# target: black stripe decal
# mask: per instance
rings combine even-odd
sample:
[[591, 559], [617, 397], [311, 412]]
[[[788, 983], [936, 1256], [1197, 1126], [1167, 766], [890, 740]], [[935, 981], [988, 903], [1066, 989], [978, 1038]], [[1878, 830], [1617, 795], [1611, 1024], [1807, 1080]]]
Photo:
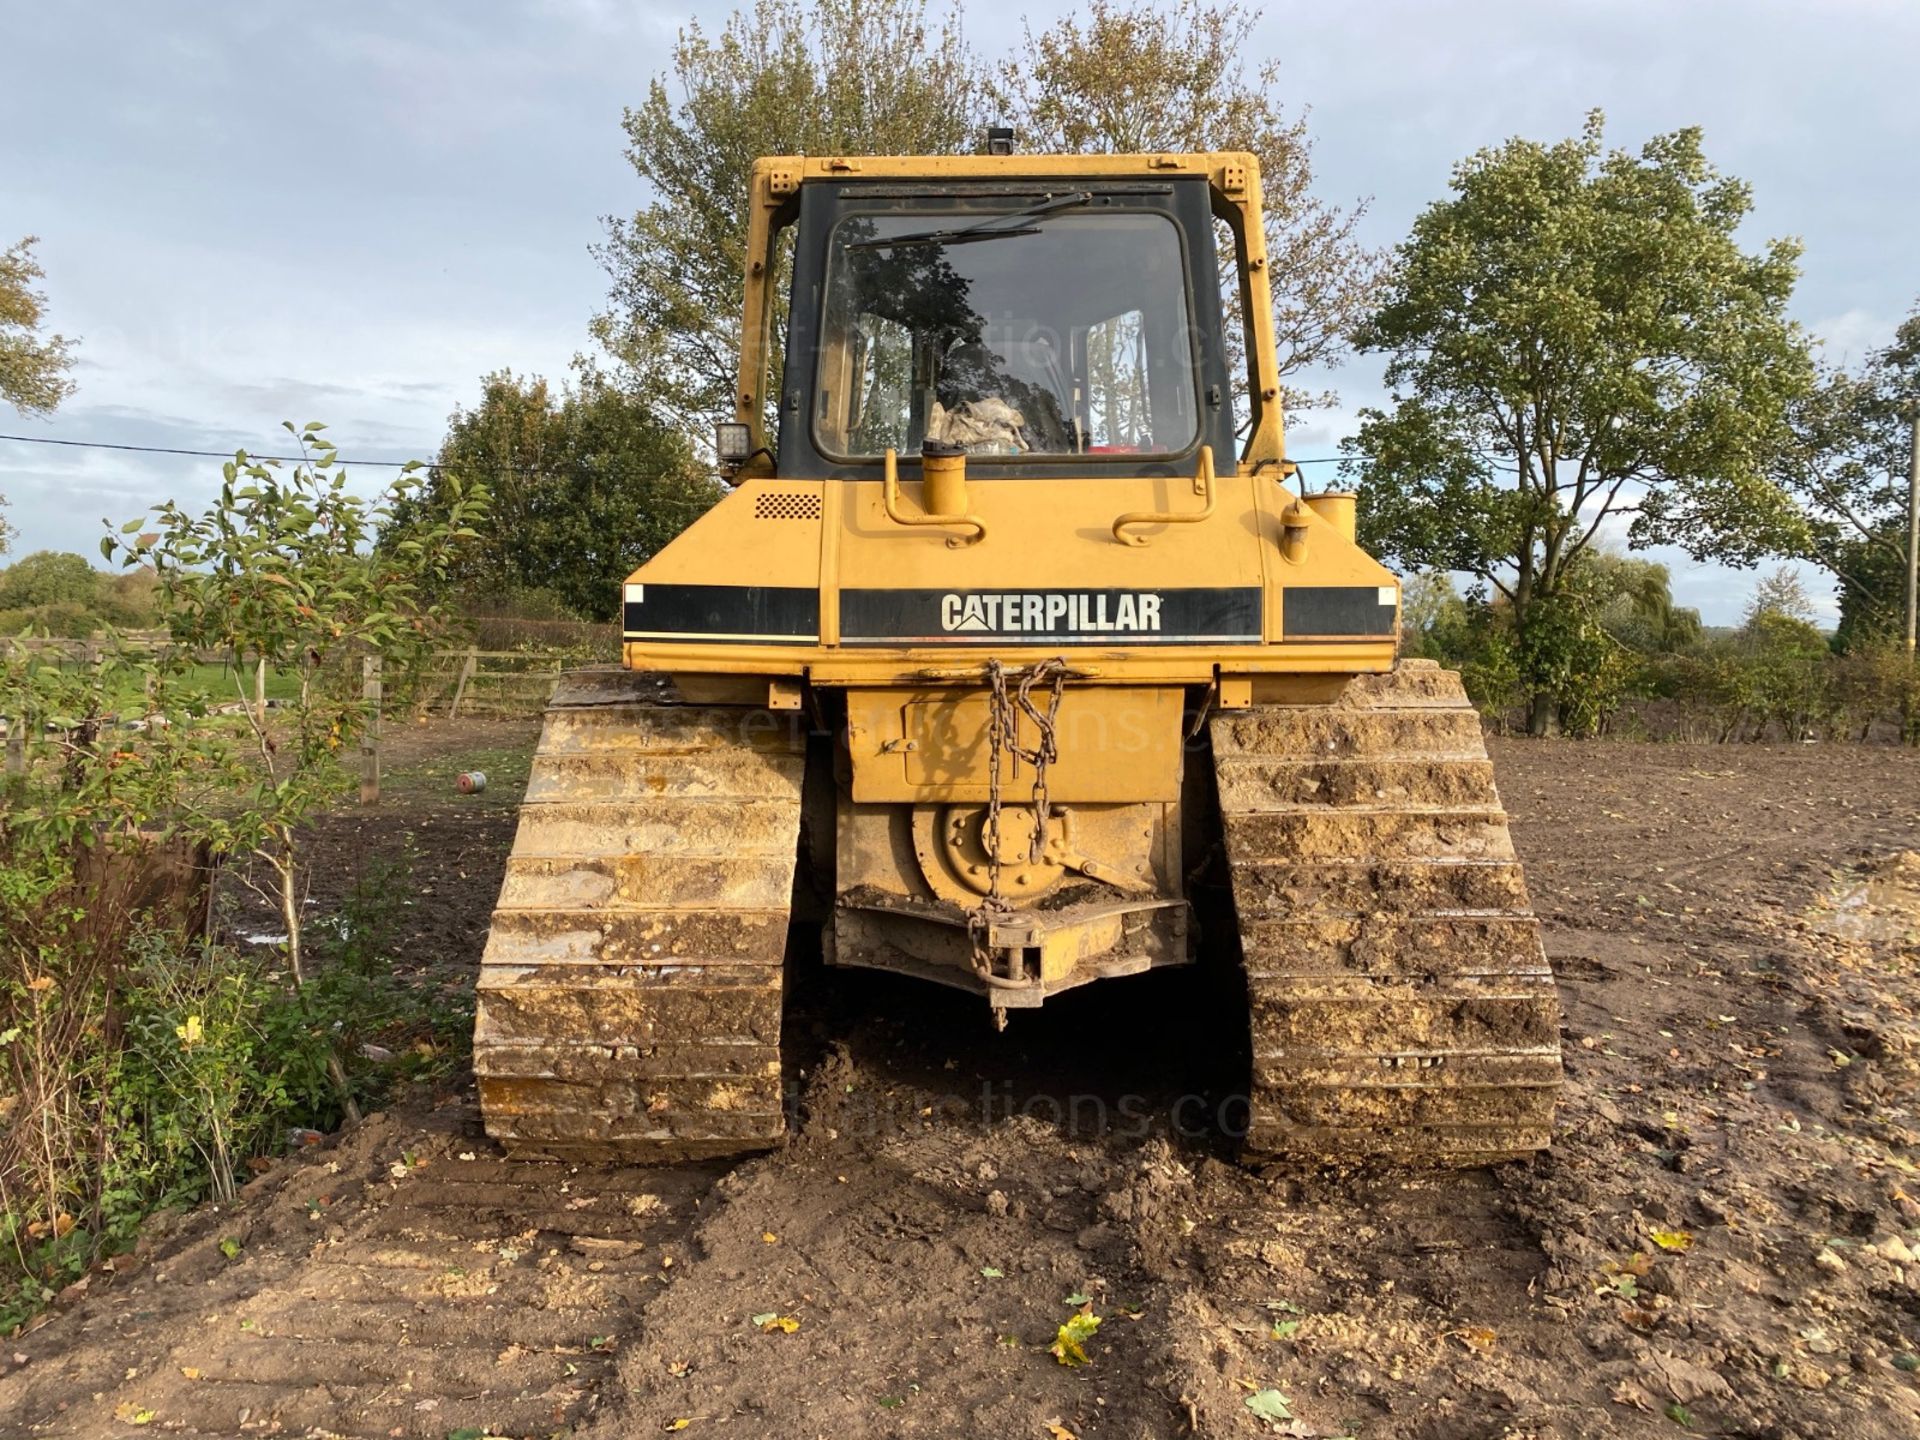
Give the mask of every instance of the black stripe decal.
[[1397, 591], [1394, 586], [1289, 586], [1282, 591], [1282, 634], [1286, 640], [1319, 638], [1388, 637], [1395, 633], [1397, 614]]
[[841, 592], [842, 643], [849, 646], [918, 644], [965, 645], [986, 641], [1128, 646], [1203, 643], [1258, 644], [1261, 639], [1261, 590], [1257, 587], [1143, 589], [1043, 590], [846, 589]]
[[647, 583], [628, 587], [623, 626], [626, 638], [709, 641], [717, 643], [818, 643], [819, 633], [819, 596], [816, 588]]

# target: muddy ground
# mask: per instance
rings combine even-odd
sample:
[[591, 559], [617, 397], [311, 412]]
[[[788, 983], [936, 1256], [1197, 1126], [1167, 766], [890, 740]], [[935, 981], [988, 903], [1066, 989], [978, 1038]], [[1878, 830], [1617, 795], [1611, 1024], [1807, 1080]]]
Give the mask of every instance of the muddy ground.
[[[1915, 1174], [1920, 915], [1920, 852], [1920, 755], [1878, 748], [1652, 746], [1511, 741], [1496, 746], [1502, 786], [1561, 978], [1569, 1080], [1550, 1154], [1490, 1171], [1238, 1170], [1213, 1119], [1235, 1088], [1222, 994], [1198, 975], [1165, 972], [1072, 993], [996, 1037], [976, 1001], [890, 977], [827, 972], [797, 954], [787, 1028], [797, 1129], [786, 1151], [737, 1165], [618, 1171], [507, 1164], [482, 1140], [468, 1095], [422, 1096], [260, 1176], [231, 1213], [199, 1212], [0, 1349], [0, 1435], [643, 1436], [1340, 1436], [1898, 1436], [1919, 1434], [1920, 1174]], [[394, 736], [387, 801], [328, 822], [315, 905], [327, 906], [374, 854], [413, 851], [404, 964], [437, 981], [475, 967], [532, 729], [493, 721]], [[1047, 1348], [1082, 1300], [1101, 1318], [1085, 1368], [1062, 1367]], [[449, 781], [481, 757], [494, 782], [483, 797], [453, 797]]]

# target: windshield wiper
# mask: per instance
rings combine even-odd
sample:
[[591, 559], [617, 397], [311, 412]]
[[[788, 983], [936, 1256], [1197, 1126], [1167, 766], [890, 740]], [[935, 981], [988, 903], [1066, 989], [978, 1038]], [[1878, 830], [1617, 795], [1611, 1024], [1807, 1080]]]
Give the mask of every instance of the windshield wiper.
[[890, 237], [878, 237], [851, 242], [847, 249], [885, 248], [932, 244], [956, 244], [1038, 233], [1040, 227], [1032, 224], [1007, 223], [1030, 220], [1090, 204], [1093, 198], [1091, 192], [1075, 192], [1070, 194], [1047, 198], [1019, 210], [993, 216], [969, 226], [931, 230]]

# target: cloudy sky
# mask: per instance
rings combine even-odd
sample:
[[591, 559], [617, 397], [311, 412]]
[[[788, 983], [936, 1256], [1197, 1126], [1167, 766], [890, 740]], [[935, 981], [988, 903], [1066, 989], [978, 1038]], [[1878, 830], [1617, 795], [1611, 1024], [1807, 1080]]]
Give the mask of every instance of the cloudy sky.
[[[618, 125], [689, 18], [719, 24], [729, 6], [624, 0], [419, 0], [406, 6], [209, 3], [184, 7], [0, 1], [0, 244], [36, 232], [55, 326], [82, 339], [78, 394], [50, 421], [0, 415], [5, 433], [199, 449], [270, 448], [280, 420], [326, 419], [345, 454], [400, 459], [432, 454], [449, 411], [493, 368], [563, 375], [606, 288], [590, 250], [605, 216], [640, 203]], [[1280, 58], [1287, 101], [1311, 107], [1321, 191], [1339, 202], [1370, 195], [1369, 242], [1394, 243], [1464, 154], [1517, 133], [1548, 140], [1576, 133], [1587, 108], [1605, 107], [1612, 141], [1635, 146], [1655, 132], [1698, 123], [1717, 164], [1755, 185], [1751, 240], [1798, 234], [1808, 247], [1795, 312], [1843, 360], [1883, 343], [1920, 294], [1920, 109], [1913, 102], [1920, 5], [1897, 0], [1356, 0], [1265, 6], [1255, 37], [1263, 54]], [[204, 495], [218, 463], [0, 442], [0, 482], [19, 547], [93, 550], [102, 517], [128, 518], [162, 497]], [[1377, 366], [1357, 359], [1330, 376], [1344, 403], [1292, 427], [1294, 454], [1330, 454], [1355, 408], [1379, 397]], [[1754, 576], [1674, 560], [1679, 596], [1719, 624], [1738, 620]], [[975, 42], [1060, 13], [1058, 2], [1008, 6], [977, 1], [967, 11]]]

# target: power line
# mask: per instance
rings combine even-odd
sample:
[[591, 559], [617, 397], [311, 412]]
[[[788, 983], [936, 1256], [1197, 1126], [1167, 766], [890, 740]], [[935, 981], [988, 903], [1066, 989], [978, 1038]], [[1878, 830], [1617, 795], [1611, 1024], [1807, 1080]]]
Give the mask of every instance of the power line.
[[[232, 460], [236, 452], [139, 445], [125, 443], [0, 434], [0, 441], [124, 452]], [[334, 465], [343, 468], [382, 468], [405, 469], [410, 466], [422, 472], [470, 468], [433, 461], [351, 460], [335, 456]], [[509, 473], [529, 477], [551, 473], [535, 466], [496, 465], [489, 473], [496, 478]], [[312, 460], [312, 455], [277, 455], [245, 451], [248, 460], [275, 461], [298, 464]], [[671, 496], [653, 496], [648, 503], [686, 509], [705, 509], [697, 501]]]
[[[236, 451], [218, 451], [36, 436], [0, 434], [0, 441], [65, 447], [231, 460]], [[402, 469], [416, 463], [409, 461], [364, 460], [335, 460], [339, 464], [366, 467], [378, 467]], [[306, 456], [258, 454], [252, 451], [246, 451], [249, 459], [299, 463], [312, 457]], [[419, 462], [416, 468], [443, 468], [435, 462]]]

